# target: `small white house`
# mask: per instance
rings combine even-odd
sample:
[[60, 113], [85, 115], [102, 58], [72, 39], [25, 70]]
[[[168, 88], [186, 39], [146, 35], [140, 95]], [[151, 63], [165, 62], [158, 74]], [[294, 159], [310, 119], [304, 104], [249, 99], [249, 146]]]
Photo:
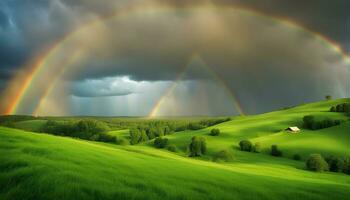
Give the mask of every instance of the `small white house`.
[[288, 131], [295, 133], [300, 132], [300, 129], [298, 127], [294, 126], [295, 127], [289, 127], [285, 130]]

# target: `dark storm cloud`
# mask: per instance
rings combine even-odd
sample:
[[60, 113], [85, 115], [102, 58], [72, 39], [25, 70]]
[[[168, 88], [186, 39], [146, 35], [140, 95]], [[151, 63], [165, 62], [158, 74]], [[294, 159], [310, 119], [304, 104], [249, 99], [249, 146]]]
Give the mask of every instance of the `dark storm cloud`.
[[[277, 17], [280, 17], [294, 21], [316, 32], [318, 32], [340, 43], [346, 49], [350, 51], [349, 39], [350, 31], [350, 14], [349, 16], [350, 1], [346, 0], [306, 0], [308, 1], [302, 0], [212, 0], [211, 3], [218, 5], [237, 6], [256, 10], [262, 13]], [[180, 6], [184, 6], [188, 4], [197, 4], [203, 2], [195, 0], [190, 1], [186, 0], [179, 0], [175, 1], [169, 0], [168, 2]]]
[[[329, 52], [328, 48], [315, 43], [311, 35], [286, 32], [285, 28], [268, 21], [244, 18], [237, 26], [244, 33], [238, 36], [243, 39], [235, 38], [234, 30], [225, 30], [214, 25], [220, 24], [235, 27], [224, 17], [215, 15], [211, 18], [201, 19], [185, 26], [186, 16], [178, 15], [169, 19], [159, 15], [154, 21], [144, 21], [140, 19], [116, 26], [109, 26], [106, 37], [101, 36], [101, 40], [96, 43], [89, 56], [81, 65], [84, 69], [77, 67], [77, 73], [72, 73], [70, 79], [77, 80], [101, 79], [108, 76], [129, 76], [132, 80], [143, 81], [174, 80], [185, 67], [193, 53], [198, 53], [219, 76], [223, 78], [237, 95], [249, 112], [260, 111], [310, 100], [318, 99], [326, 93], [332, 94], [338, 86], [335, 82], [337, 78], [340, 59], [337, 54]], [[10, 77], [33, 57], [74, 30], [78, 26], [99, 16], [106, 16], [117, 10], [134, 3], [144, 3], [146, 1], [78, 0], [2, 0], [0, 4], [0, 79], [2, 87]], [[344, 0], [230, 0], [191, 0], [159, 0], [154, 2], [182, 7], [193, 4], [211, 3], [215, 5], [240, 6], [250, 8], [272, 16], [287, 18], [324, 35], [338, 42], [345, 48], [349, 49], [350, 19], [348, 12], [350, 1]], [[86, 97], [128, 95], [132, 90], [123, 91], [118, 88], [105, 91], [107, 85], [100, 83], [94, 91], [78, 86], [72, 89], [73, 95]], [[195, 71], [184, 78], [193, 79], [203, 78]], [[104, 50], [113, 53], [106, 56]], [[210, 20], [218, 20], [211, 24]]]
[[[104, 16], [133, 3], [138, 1], [114, 1], [106, 0], [102, 1], [82, 0], [70, 1], [72, 0], [3, 0], [0, 4], [0, 36], [1, 34], [0, 47], [1, 68], [7, 66], [13, 70], [16, 70], [26, 62], [40, 50], [46, 48], [73, 30], [77, 24], [89, 19], [89, 16]], [[350, 34], [350, 16], [347, 12], [350, 6], [350, 2], [346, 0], [338, 0], [334, 1], [324, 0], [295, 1], [289, 0], [220, 0], [206, 1], [170, 0], [168, 1], [155, 1], [157, 2], [170, 4], [180, 6], [185, 6], [191, 4], [200, 4], [204, 2], [210, 2], [217, 5], [240, 6], [252, 8], [271, 15], [285, 17], [304, 25], [314, 30], [322, 33], [337, 41], [345, 46], [349, 44], [348, 37]]]

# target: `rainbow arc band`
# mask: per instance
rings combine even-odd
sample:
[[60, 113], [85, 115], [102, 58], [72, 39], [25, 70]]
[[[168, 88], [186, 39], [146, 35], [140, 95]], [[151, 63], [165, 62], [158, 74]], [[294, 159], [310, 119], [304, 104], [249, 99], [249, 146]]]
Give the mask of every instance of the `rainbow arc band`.
[[[278, 17], [271, 16], [258, 11], [241, 7], [219, 6], [209, 4], [202, 6], [191, 6], [184, 8], [176, 8], [164, 5], [159, 5], [144, 9], [136, 7], [131, 7], [121, 10], [117, 10], [116, 12], [104, 17], [100, 17], [79, 27], [74, 31], [66, 36], [47, 51], [47, 53], [37, 59], [37, 62], [34, 63], [28, 71], [28, 75], [24, 79], [15, 77], [15, 83], [21, 82], [20, 86], [13, 95], [10, 95], [8, 103], [3, 114], [9, 115], [18, 114], [18, 108], [24, 105], [25, 96], [29, 94], [31, 90], [35, 90], [35, 87], [33, 83], [40, 76], [43, 69], [49, 68], [52, 66], [50, 62], [52, 60], [58, 55], [64, 52], [65, 46], [71, 42], [75, 36], [95, 25], [115, 18], [121, 19], [138, 14], [143, 14], [164, 13], [178, 11], [203, 11], [210, 10], [217, 11], [215, 10], [232, 12], [237, 11], [245, 13], [250, 15], [267, 18], [295, 29], [298, 29], [310, 34], [321, 43], [340, 55], [341, 55], [344, 60], [347, 64], [350, 64], [350, 58], [340, 45], [325, 36], [297, 24], [289, 20]], [[38, 114], [39, 107], [41, 106], [44, 99], [48, 97], [57, 83], [59, 76], [61, 76], [72, 66], [74, 66], [74, 62], [78, 60], [79, 56], [77, 56], [71, 60], [68, 65], [52, 81], [47, 84], [47, 88], [40, 99], [34, 114]], [[162, 103], [163, 97], [170, 93], [176, 86], [176, 84], [169, 88], [169, 90], [157, 103], [150, 114], [150, 116], [154, 116]], [[241, 114], [243, 111], [238, 102], [236, 106]], [[178, 79], [183, 75], [179, 74]], [[216, 78], [220, 81], [220, 76]], [[233, 98], [237, 100], [237, 99], [233, 94]], [[222, 84], [226, 85], [224, 80]]]

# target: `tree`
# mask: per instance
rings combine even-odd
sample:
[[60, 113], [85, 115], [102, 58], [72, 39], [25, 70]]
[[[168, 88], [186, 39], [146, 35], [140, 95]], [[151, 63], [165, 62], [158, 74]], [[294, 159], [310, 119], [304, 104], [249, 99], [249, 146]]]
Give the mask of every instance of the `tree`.
[[336, 112], [336, 107], [334, 106], [332, 106], [330, 110], [330, 112]]
[[313, 171], [320, 172], [324, 171], [328, 171], [329, 166], [328, 165], [327, 163], [324, 159], [320, 154], [311, 154], [309, 158], [307, 159], [306, 164], [307, 169]]
[[154, 141], [154, 146], [157, 148], [164, 148], [166, 147], [168, 143], [168, 139], [167, 138], [157, 137]]
[[133, 128], [135, 129], [130, 129], [130, 144], [133, 144], [131, 145], [135, 144], [139, 143], [139, 142], [141, 139], [141, 134], [139, 129]]
[[343, 158], [332, 156], [330, 156], [325, 159], [328, 164], [329, 168], [329, 171], [336, 172], [342, 172], [344, 168], [345, 164], [345, 160]]
[[220, 129], [215, 128], [211, 130], [210, 135], [213, 136], [218, 136], [220, 133]]
[[274, 156], [278, 157], [282, 156], [282, 151], [279, 150], [277, 145], [272, 145], [271, 148], [271, 155]]
[[201, 137], [195, 136], [193, 137], [192, 137], [190, 145], [189, 144], [190, 156], [193, 157], [200, 156], [206, 153], [206, 142], [204, 137]]
[[314, 124], [314, 116], [310, 115], [305, 116], [303, 117], [304, 127], [307, 128], [312, 129], [312, 127]]
[[325, 96], [326, 100], [330, 101], [328, 100], [332, 100], [332, 96], [331, 95], [327, 95]]
[[140, 132], [141, 134], [140, 141], [138, 142], [144, 142], [149, 140], [148, 136], [147, 135], [145, 130], [141, 130]]
[[248, 140], [243, 140], [239, 142], [240, 150], [243, 151], [248, 151], [248, 152], [252, 151], [252, 143]]

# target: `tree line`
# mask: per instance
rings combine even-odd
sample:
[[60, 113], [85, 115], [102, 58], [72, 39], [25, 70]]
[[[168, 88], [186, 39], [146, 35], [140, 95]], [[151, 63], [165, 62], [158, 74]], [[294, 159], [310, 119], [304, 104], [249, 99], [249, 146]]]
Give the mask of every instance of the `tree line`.
[[231, 118], [219, 118], [217, 119], [210, 119], [202, 120], [198, 122], [192, 122], [187, 124], [183, 124], [179, 125], [175, 123], [158, 121], [147, 123], [141, 124], [134, 127], [129, 130], [130, 138], [130, 144], [136, 144], [150, 140], [154, 139], [155, 138], [165, 136], [176, 132], [188, 130], [198, 130], [211, 126], [231, 120]]

